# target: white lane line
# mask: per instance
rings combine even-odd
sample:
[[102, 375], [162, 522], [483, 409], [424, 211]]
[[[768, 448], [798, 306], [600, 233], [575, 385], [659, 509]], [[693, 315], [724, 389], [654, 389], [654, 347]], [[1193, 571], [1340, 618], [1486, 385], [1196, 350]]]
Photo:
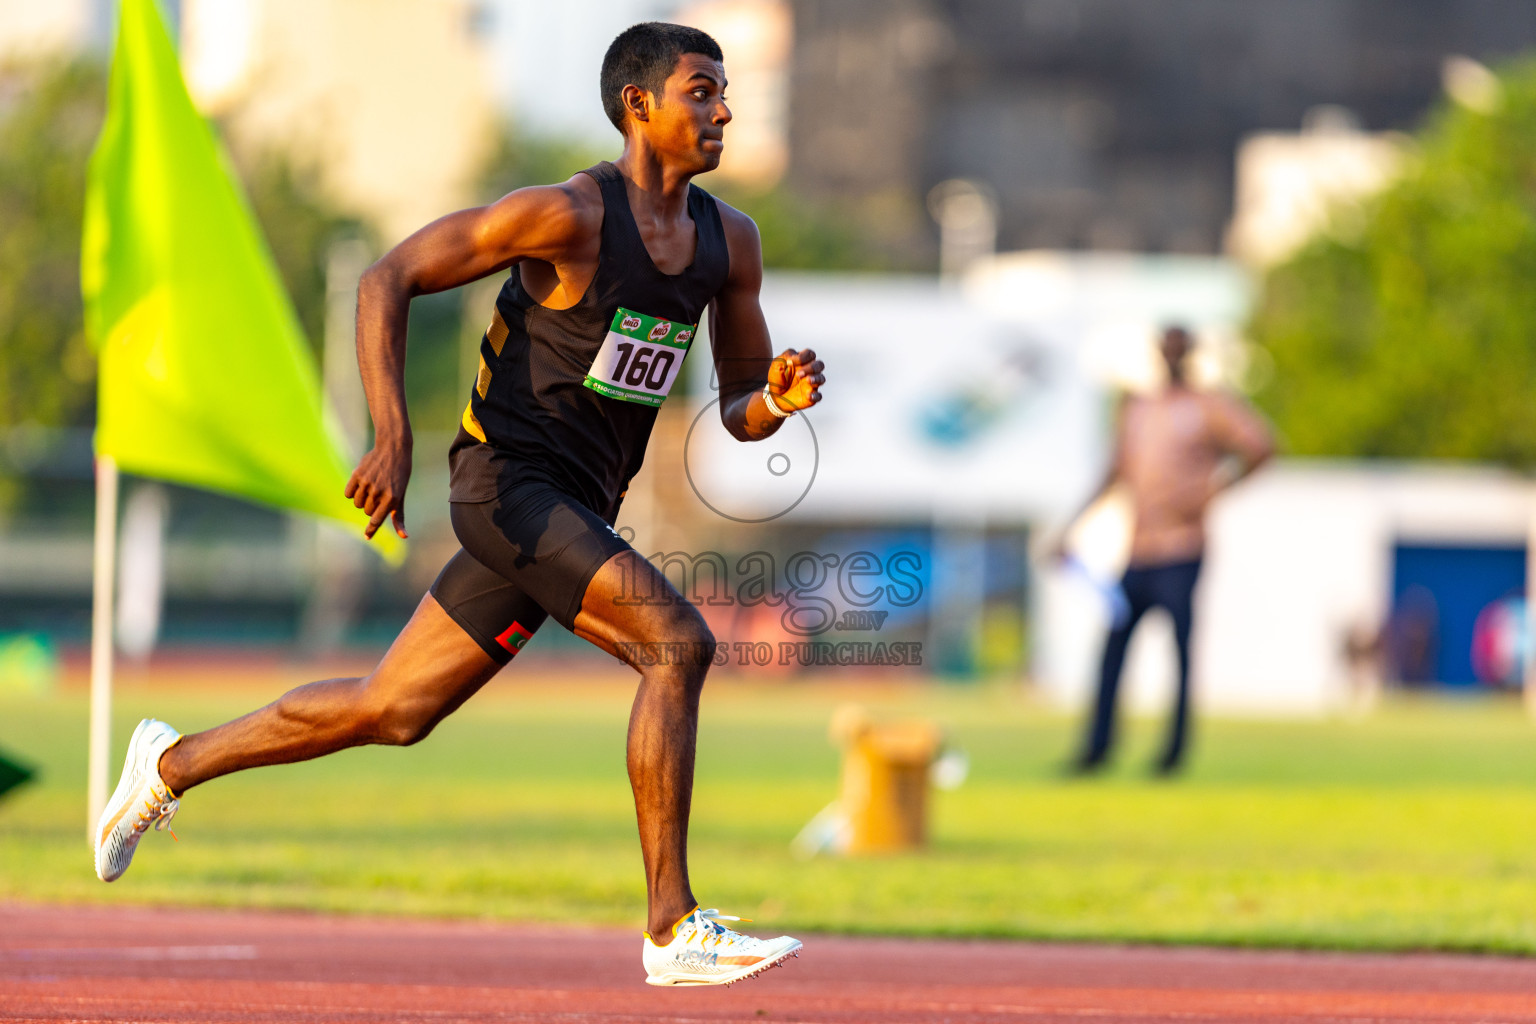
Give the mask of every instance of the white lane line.
[[17, 949], [0, 949], [0, 962], [8, 960], [36, 961], [78, 960], [93, 961], [156, 961], [253, 960], [257, 958], [257, 948], [251, 945], [179, 945], [174, 946], [100, 947], [64, 947]]

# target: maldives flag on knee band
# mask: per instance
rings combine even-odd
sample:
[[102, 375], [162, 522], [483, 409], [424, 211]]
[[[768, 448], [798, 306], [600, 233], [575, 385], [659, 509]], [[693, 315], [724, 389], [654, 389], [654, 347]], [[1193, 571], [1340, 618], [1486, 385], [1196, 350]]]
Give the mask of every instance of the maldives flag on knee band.
[[532, 632], [514, 621], [509, 627], [496, 637], [496, 641], [515, 657], [532, 637]]

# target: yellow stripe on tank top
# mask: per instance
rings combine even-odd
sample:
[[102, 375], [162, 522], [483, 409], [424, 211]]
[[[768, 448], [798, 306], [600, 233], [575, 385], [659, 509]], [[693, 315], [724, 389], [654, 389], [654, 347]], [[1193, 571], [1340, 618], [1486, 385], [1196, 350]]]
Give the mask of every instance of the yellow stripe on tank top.
[[472, 411], [472, 404], [467, 404], [461, 419], [462, 425], [467, 432], [484, 444], [487, 440], [486, 435], [480, 423]]
[[492, 374], [486, 362], [482, 356], [480, 360], [476, 384], [476, 391], [483, 400], [486, 397]]
[[497, 308], [493, 313], [493, 319], [486, 333], [486, 338], [489, 342], [495, 355], [499, 357], [509, 334], [509, 329], [499, 310]]

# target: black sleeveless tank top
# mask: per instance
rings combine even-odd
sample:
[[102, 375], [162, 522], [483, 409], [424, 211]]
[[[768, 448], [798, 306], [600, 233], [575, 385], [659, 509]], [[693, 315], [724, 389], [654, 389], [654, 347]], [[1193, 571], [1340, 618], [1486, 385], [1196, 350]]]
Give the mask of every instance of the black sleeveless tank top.
[[600, 186], [604, 208], [597, 272], [580, 301], [567, 310], [550, 310], [530, 298], [515, 265], [497, 298], [492, 322], [482, 341], [480, 369], [450, 454], [450, 501], [489, 502], [520, 481], [548, 482], [611, 522], [631, 478], [639, 470], [660, 403], [654, 392], [674, 379], [708, 305], [727, 279], [728, 251], [717, 205], [708, 193], [690, 184], [687, 209], [698, 233], [693, 263], [678, 275], [663, 274], [651, 261], [630, 208], [622, 176], [609, 161], [585, 170]]

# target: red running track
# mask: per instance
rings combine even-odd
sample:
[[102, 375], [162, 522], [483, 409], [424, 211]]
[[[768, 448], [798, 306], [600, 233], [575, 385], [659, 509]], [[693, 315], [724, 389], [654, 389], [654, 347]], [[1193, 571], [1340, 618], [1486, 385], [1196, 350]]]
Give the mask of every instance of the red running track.
[[730, 988], [658, 989], [643, 985], [637, 932], [265, 913], [0, 905], [0, 1019], [25, 1021], [284, 1022], [762, 1022], [1092, 1022], [1096, 1024], [1139, 1022], [1465, 1022], [1536, 1023], [1536, 960], [1434, 955], [1354, 955], [1018, 943], [810, 937], [800, 959]]

